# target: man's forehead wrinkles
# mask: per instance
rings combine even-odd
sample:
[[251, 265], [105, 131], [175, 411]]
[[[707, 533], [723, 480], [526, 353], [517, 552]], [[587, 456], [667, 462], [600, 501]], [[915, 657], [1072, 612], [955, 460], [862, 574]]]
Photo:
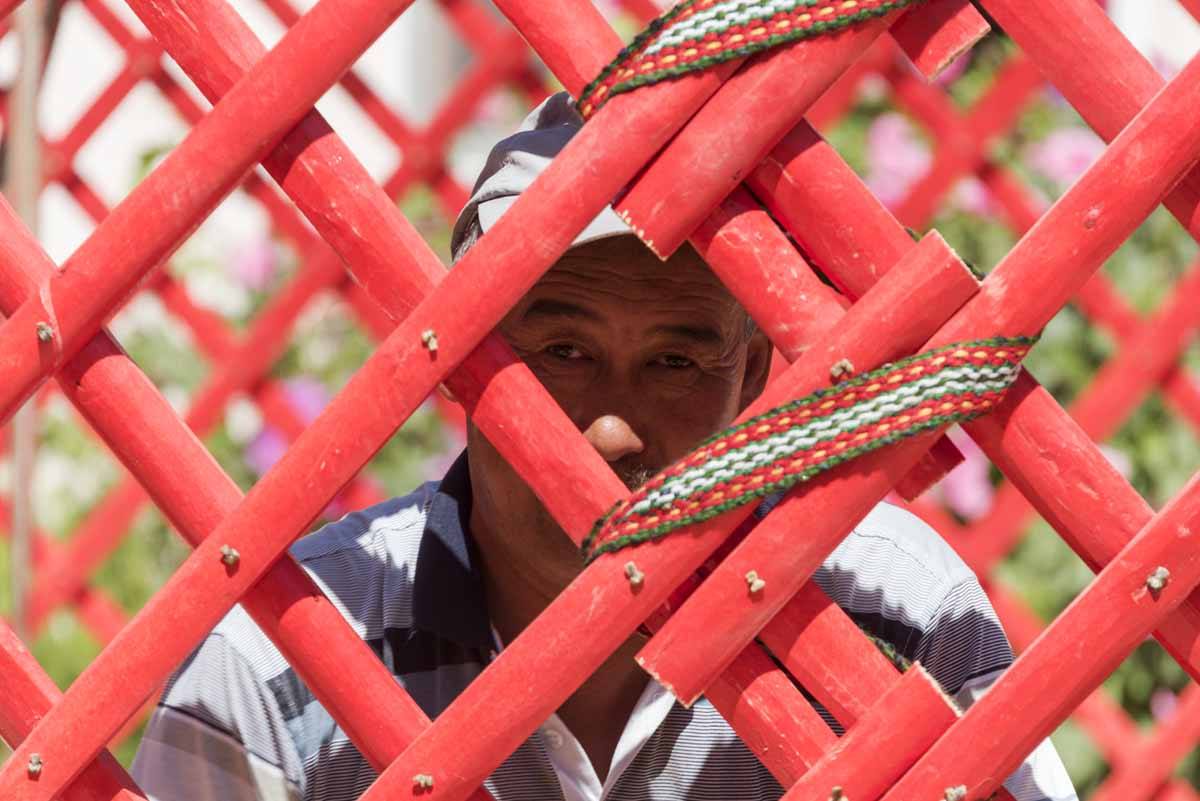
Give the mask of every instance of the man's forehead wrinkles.
[[614, 270], [596, 271], [579, 271], [563, 269], [546, 274], [530, 293], [536, 297], [569, 297], [585, 301], [602, 301], [606, 299], [641, 302], [696, 303], [715, 306], [736, 306], [736, 301], [726, 288], [714, 279], [705, 280], [697, 276], [638, 276]]
[[523, 314], [523, 319], [550, 318], [562, 317], [571, 318], [580, 318], [595, 321], [600, 320], [600, 315], [585, 306], [567, 301], [549, 297], [534, 298]]
[[[558, 318], [602, 322], [613, 314], [620, 316], [632, 313], [650, 323], [658, 317], [657, 324], [646, 329], [651, 333], [679, 333], [688, 335], [701, 328], [726, 333], [724, 329], [741, 323], [743, 315], [735, 300], [730, 297], [686, 290], [669, 293], [643, 293], [622, 291], [604, 287], [582, 287], [571, 285], [558, 287], [550, 286], [541, 287], [532, 293], [519, 318], [527, 321]], [[674, 322], [683, 318], [688, 322]], [[690, 337], [698, 339], [710, 337]]]
[[607, 282], [624, 285], [651, 286], [661, 285], [665, 288], [676, 286], [691, 286], [728, 294], [728, 290], [708, 269], [693, 265], [660, 263], [656, 259], [648, 260], [620, 261], [596, 259], [567, 259], [554, 266], [543, 279], [590, 283]]

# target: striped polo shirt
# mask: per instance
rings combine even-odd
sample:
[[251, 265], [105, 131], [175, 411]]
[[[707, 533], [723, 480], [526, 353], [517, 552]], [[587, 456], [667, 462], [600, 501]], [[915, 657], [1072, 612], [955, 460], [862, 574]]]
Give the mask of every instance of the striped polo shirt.
[[[159, 801], [349, 801], [361, 795], [377, 777], [375, 771], [240, 606], [234, 608], [170, 679], [133, 763], [133, 776], [150, 797]], [[467, 527], [471, 498], [465, 454], [441, 480], [344, 518], [299, 541], [290, 551], [429, 717], [434, 718], [485, 668], [495, 649], [477, 558]], [[1011, 649], [975, 576], [933, 530], [899, 507], [880, 504], [855, 528], [816, 572], [814, 580], [859, 624], [923, 665], [961, 705], [969, 705], [1012, 661]], [[604, 786], [604, 801], [776, 801], [784, 791], [703, 697], [689, 709], [674, 702], [653, 731], [646, 732], [618, 774]], [[562, 801], [577, 794], [566, 787], [547, 748], [558, 746], [556, 733], [544, 727], [523, 743], [488, 779], [486, 786], [498, 801]], [[1047, 740], [1005, 784], [1018, 801], [1073, 801], [1077, 799], [1056, 752]], [[818, 706], [818, 711], [839, 734], [838, 722]]]

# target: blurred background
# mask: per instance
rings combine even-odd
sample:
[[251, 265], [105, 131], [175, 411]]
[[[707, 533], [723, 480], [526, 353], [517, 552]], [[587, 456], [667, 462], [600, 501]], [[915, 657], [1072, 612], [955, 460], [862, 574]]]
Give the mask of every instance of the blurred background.
[[[109, 329], [175, 408], [192, 423], [220, 465], [244, 489], [250, 488], [363, 362], [385, 330], [348, 281], [335, 276], [305, 290], [270, 369], [233, 387], [216, 387], [221, 365], [257, 335], [256, 323], [312, 269], [312, 231], [261, 169], [232, 194], [114, 319]], [[813, 112], [812, 121], [905, 224], [920, 232], [936, 227], [962, 256], [984, 273], [996, 264], [1025, 230], [1097, 157], [1105, 145], [1001, 32], [996, 32], [929, 85], [888, 47], [878, 47]], [[65, 688], [186, 556], [188, 549], [62, 394], [50, 385], [15, 425], [0, 429], [0, 607], [59, 686]], [[10, 17], [0, 40], [5, 195], [24, 213], [52, 260], [62, 264], [103, 218], [184, 136], [209, 105], [120, 0], [48, 0], [42, 29], [48, 53], [36, 98], [24, 111], [36, 124], [32, 151], [16, 144], [21, 49]], [[446, 261], [449, 227], [492, 142], [511, 131], [534, 103], [557, 85], [485, 0], [418, 0], [317, 107], [441, 257]], [[1088, 583], [1092, 573], [1016, 494], [965, 436], [955, 433], [966, 461], [914, 505], [979, 569], [1018, 647]], [[1176, 283], [1194, 271], [1198, 245], [1160, 208], [1106, 265], [1098, 282], [1053, 320], [1027, 364], [1068, 410], [1137, 328], [1170, 310]], [[1156, 509], [1200, 467], [1200, 407], [1189, 403], [1200, 358], [1193, 312], [1174, 367], [1146, 387], [1135, 407], [1087, 425], [1117, 467]], [[1054, 738], [1085, 798], [1102, 784], [1119, 752], [1144, 744], [1153, 725], [1193, 711], [1184, 672], [1152, 641], [1147, 641]], [[438, 477], [464, 444], [457, 410], [430, 399], [325, 514], [326, 520]], [[1200, 49], [1200, 22], [1177, 0], [1113, 0], [1107, 10], [1122, 32], [1168, 78]], [[235, 0], [232, 5], [269, 47], [310, 1]], [[639, 30], [652, 2], [596, 1], [626, 39]], [[1017, 123], [998, 131], [970, 128], [973, 108], [994, 100], [1001, 88]], [[1194, 750], [1160, 794], [1200, 787], [1200, 760]], [[113, 747], [126, 765], [137, 747], [137, 720]], [[20, 188], [21, 169], [45, 175], [44, 188]], [[1004, 543], [997, 554], [980, 556], [983, 536]], [[40, 595], [46, 574], [55, 576], [54, 593]], [[92, 543], [82, 566], [78, 542]]]

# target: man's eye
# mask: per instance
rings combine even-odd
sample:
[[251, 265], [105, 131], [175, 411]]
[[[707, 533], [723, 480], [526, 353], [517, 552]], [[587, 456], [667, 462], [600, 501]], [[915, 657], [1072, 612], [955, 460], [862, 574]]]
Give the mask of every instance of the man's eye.
[[668, 354], [659, 357], [656, 361], [659, 365], [672, 369], [686, 369], [694, 366], [695, 363], [689, 358], [675, 354]]
[[576, 346], [566, 343], [559, 343], [548, 346], [545, 351], [554, 357], [565, 360], [579, 360], [585, 357], [584, 353]]

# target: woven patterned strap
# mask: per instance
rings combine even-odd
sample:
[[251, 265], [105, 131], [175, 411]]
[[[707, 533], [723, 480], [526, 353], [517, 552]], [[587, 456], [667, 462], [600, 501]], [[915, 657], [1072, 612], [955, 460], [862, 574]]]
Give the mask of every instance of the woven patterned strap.
[[826, 34], [916, 3], [922, 0], [684, 0], [652, 22], [581, 93], [577, 107], [585, 121], [613, 96], [806, 38]]
[[789, 488], [851, 459], [920, 433], [974, 418], [990, 410], [1016, 378], [1022, 361], [1035, 339], [1022, 337], [973, 341], [936, 349], [882, 367], [778, 407], [715, 435], [675, 464], [656, 475], [598, 521], [581, 547], [589, 563], [600, 555], [659, 538], [688, 526]]

